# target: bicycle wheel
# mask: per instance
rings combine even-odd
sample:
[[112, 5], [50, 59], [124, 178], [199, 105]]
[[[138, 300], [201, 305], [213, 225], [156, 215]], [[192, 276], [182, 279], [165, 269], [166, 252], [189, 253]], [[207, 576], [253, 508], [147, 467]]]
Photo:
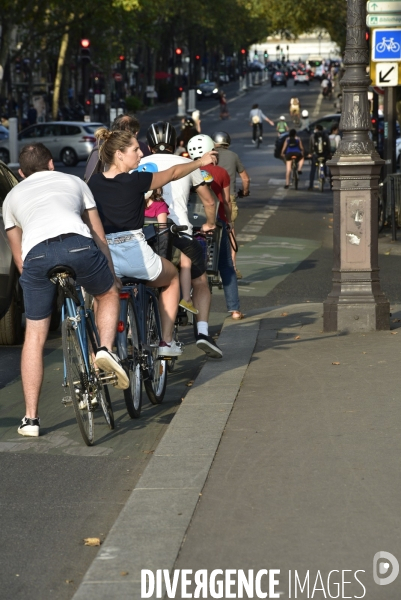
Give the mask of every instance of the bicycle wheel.
[[89, 446], [94, 443], [94, 426], [93, 411], [90, 399], [88, 375], [81, 347], [79, 341], [77, 333], [69, 319], [65, 319], [62, 324], [62, 345], [66, 367], [68, 384], [76, 418], [81, 434], [85, 443]]
[[106, 422], [110, 430], [114, 430], [114, 415], [111, 401], [109, 391], [106, 385], [102, 385], [100, 378], [102, 372], [95, 368], [94, 364], [95, 354], [95, 349], [98, 345], [97, 340], [95, 340], [95, 334], [89, 317], [86, 321], [87, 330], [88, 348], [89, 361], [91, 370], [92, 388], [91, 393], [92, 401], [93, 403], [93, 397], [95, 397], [103, 413]]
[[158, 359], [158, 350], [160, 339], [156, 318], [156, 310], [158, 313], [158, 307], [155, 298], [149, 295], [146, 326], [147, 334], [147, 344], [151, 346], [151, 353], [148, 358], [148, 377], [144, 380], [145, 390], [150, 401], [154, 404], [160, 404], [163, 400], [165, 394], [167, 382], [167, 361]]
[[142, 403], [142, 372], [139, 357], [139, 340], [137, 319], [132, 300], [129, 300], [127, 304], [126, 331], [127, 351], [130, 385], [124, 392], [124, 398], [128, 414], [132, 418], [139, 418], [141, 413]]
[[298, 188], [298, 181], [299, 177], [298, 176], [297, 163], [295, 159], [293, 159], [292, 168], [292, 177], [294, 185], [294, 189], [297, 190]]
[[322, 193], [324, 190], [325, 178], [323, 177], [319, 177], [319, 188]]

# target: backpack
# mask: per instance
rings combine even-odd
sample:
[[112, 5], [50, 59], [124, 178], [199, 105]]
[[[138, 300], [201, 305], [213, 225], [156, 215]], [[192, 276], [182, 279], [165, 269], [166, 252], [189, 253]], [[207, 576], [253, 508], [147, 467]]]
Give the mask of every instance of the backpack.
[[284, 133], [286, 131], [287, 127], [287, 125], [285, 121], [279, 121], [279, 123], [277, 125], [277, 131], [280, 133]]
[[320, 155], [321, 156], [325, 154], [325, 146], [322, 132], [315, 132], [314, 135], [314, 145], [313, 143], [315, 153], [319, 156]]

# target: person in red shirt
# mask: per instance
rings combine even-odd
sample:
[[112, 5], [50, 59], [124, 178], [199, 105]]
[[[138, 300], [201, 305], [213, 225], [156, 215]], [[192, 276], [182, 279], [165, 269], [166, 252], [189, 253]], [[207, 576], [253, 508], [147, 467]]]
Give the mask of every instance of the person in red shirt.
[[[219, 201], [218, 220], [222, 222], [222, 234], [219, 257], [218, 267], [222, 280], [227, 309], [231, 314], [233, 319], [237, 320], [241, 319], [245, 316], [241, 313], [237, 278], [231, 255], [231, 249], [228, 231], [231, 226], [230, 176], [225, 169], [217, 165], [209, 165], [201, 170], [211, 174], [213, 180], [209, 185]], [[209, 136], [201, 134], [192, 138], [188, 143], [188, 150], [190, 157], [194, 160], [205, 153], [205, 148], [214, 149], [214, 142]], [[208, 182], [206, 177], [205, 181]]]

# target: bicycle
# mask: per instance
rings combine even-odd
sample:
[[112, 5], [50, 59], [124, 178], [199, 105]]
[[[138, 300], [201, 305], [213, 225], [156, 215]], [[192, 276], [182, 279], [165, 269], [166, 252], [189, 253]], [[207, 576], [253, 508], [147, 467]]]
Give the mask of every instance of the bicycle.
[[[134, 277], [121, 277], [123, 287], [120, 293], [120, 313], [117, 331], [117, 352], [124, 367], [128, 372], [130, 383], [128, 389], [124, 390], [124, 397], [128, 414], [132, 418], [140, 418], [142, 403], [142, 380], [147, 395], [151, 403], [155, 405], [162, 403], [165, 394], [167, 383], [167, 364], [172, 358], [159, 356], [159, 344], [162, 338], [161, 325], [158, 304], [158, 290], [147, 286], [148, 282]], [[154, 223], [151, 232], [147, 231], [148, 227], [143, 228], [148, 242], [152, 239], [161, 239], [167, 243], [166, 252], [170, 252], [171, 246], [170, 233], [175, 234], [186, 230], [188, 226], [166, 225], [160, 225]]]
[[114, 429], [114, 417], [109, 392], [106, 384], [116, 382], [118, 377], [113, 373], [106, 373], [98, 369], [95, 365], [95, 356], [100, 343], [93, 310], [86, 307], [81, 287], [75, 284], [75, 272], [70, 267], [59, 265], [50, 270], [48, 274], [49, 279], [58, 287], [58, 301], [61, 305], [63, 361], [64, 365], [63, 388], [70, 393], [61, 400], [64, 406], [73, 405], [76, 418], [82, 437], [86, 445], [94, 445], [94, 412], [100, 406], [107, 424], [110, 430]]
[[390, 39], [382, 38], [381, 42], [376, 45], [376, 48], [377, 52], [383, 52], [386, 50], [397, 53], [400, 49], [400, 44], [396, 42], [395, 42], [393, 37], [388, 38]]
[[326, 160], [324, 157], [320, 156], [316, 158], [316, 177], [319, 183], [319, 190], [323, 193], [326, 177], [326, 173], [325, 166]]

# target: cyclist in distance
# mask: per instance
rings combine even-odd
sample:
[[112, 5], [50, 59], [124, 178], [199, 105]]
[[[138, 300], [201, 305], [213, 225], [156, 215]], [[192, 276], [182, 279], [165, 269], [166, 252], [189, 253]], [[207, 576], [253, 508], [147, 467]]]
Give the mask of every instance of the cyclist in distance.
[[276, 128], [278, 135], [279, 136], [289, 130], [289, 128], [285, 120], [285, 116], [284, 115], [280, 116], [280, 117], [278, 122]]
[[256, 144], [257, 136], [262, 141], [263, 131], [263, 120], [267, 122], [272, 126], [274, 126], [274, 122], [264, 115], [260, 108], [258, 104], [254, 104], [250, 112], [249, 117], [250, 125], [252, 126], [253, 134], [252, 139], [252, 143]]
[[285, 140], [282, 151], [281, 156], [286, 162], [286, 182], [284, 187], [287, 189], [289, 185], [292, 163], [292, 159], [295, 155], [297, 161], [298, 173], [300, 176], [302, 173], [302, 169], [304, 162], [304, 150], [303, 145], [301, 139], [297, 135], [295, 129], [291, 129], [288, 136]]
[[56, 266], [61, 264], [74, 269], [77, 284], [83, 286], [87, 292], [96, 298], [96, 321], [100, 336], [101, 347], [96, 355], [96, 363], [99, 368], [116, 373], [118, 381], [116, 387], [126, 389], [129, 385], [129, 380], [117, 356], [112, 353], [119, 313], [119, 289], [122, 285], [116, 277], [102, 224], [91, 192], [86, 184], [76, 176], [55, 172], [51, 152], [42, 144], [32, 144], [23, 147], [19, 155], [20, 173], [23, 181], [10, 191], [3, 204], [3, 215], [5, 228], [15, 263], [21, 275], [20, 282], [23, 290], [26, 319], [26, 331], [21, 360], [21, 372], [26, 411], [17, 433], [26, 436], [39, 437], [40, 421], [38, 415], [39, 396], [43, 379], [43, 350], [49, 329], [56, 291], [56, 286], [49, 280], [47, 273]]
[[308, 129], [310, 124], [309, 113], [307, 110], [302, 110], [300, 123], [299, 130], [302, 131]]
[[216, 161], [216, 153], [210, 152], [197, 161], [173, 166], [166, 170], [155, 173], [140, 172], [136, 171], [142, 155], [137, 139], [128, 131], [109, 131], [105, 128], [99, 128], [94, 135], [103, 142], [100, 148], [101, 159], [110, 167], [107, 172], [93, 175], [88, 184], [94, 196], [105, 231], [116, 273], [120, 276], [134, 277], [148, 281], [149, 286], [162, 288], [159, 301], [162, 329], [162, 339], [159, 345], [159, 356], [179, 356], [182, 352], [180, 346], [172, 339], [174, 324], [178, 309], [179, 295], [179, 287], [178, 272], [171, 262], [155, 254], [146, 241], [142, 229], [144, 223], [145, 193], [166, 186], [170, 182], [186, 176], [196, 169]]
[[[308, 191], [313, 191], [314, 180], [316, 172], [316, 164], [319, 158], [323, 158], [326, 162], [330, 157], [330, 141], [328, 135], [323, 129], [322, 125], [318, 124], [315, 127], [314, 131], [310, 137], [309, 148], [309, 154], [312, 160], [311, 164], [310, 179]], [[325, 176], [327, 176], [327, 168], [325, 163], [324, 166]]]
[[186, 225], [188, 229], [179, 236], [174, 236], [173, 245], [188, 257], [191, 261], [191, 279], [193, 291], [192, 298], [193, 304], [198, 311], [196, 345], [211, 358], [222, 359], [222, 352], [208, 331], [208, 324], [211, 300], [211, 294], [209, 288], [203, 251], [201, 244], [192, 238], [192, 226], [189, 220], [187, 207], [191, 190], [195, 190], [204, 207], [207, 221], [202, 227], [203, 231], [214, 229], [216, 224], [215, 203], [199, 169], [199, 160], [193, 162], [188, 158], [175, 155], [174, 151], [176, 146], [176, 133], [174, 128], [169, 122], [155, 122], [148, 128], [147, 135], [148, 144], [152, 155], [141, 160], [141, 169], [145, 169], [147, 165], [153, 164], [157, 165], [159, 171], [176, 166], [187, 168], [192, 165], [187, 176], [177, 181], [173, 181], [163, 187], [163, 197], [169, 208], [169, 217], [176, 225]]

